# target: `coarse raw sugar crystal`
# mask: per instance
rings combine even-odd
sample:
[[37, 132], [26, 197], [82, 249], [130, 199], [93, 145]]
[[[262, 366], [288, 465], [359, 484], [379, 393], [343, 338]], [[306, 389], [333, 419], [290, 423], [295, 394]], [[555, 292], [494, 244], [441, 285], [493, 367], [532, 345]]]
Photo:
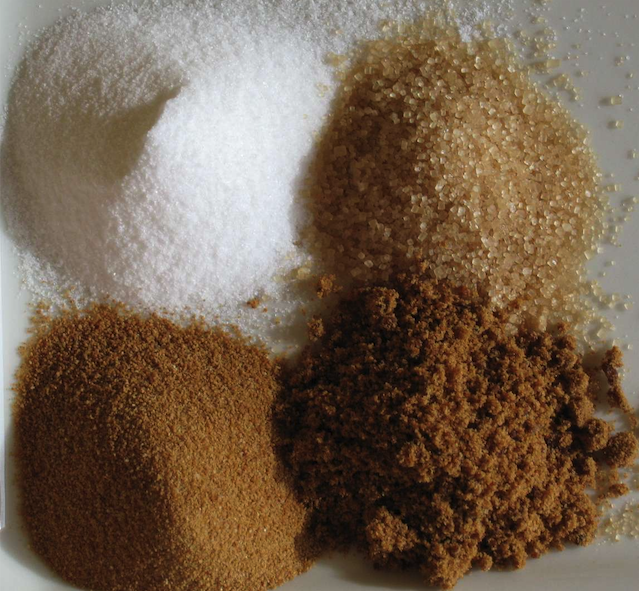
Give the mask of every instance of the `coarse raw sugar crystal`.
[[605, 199], [599, 187], [600, 176], [586, 131], [572, 119], [566, 110], [539, 90], [516, 60], [507, 41], [492, 38], [464, 44], [456, 31], [431, 25], [367, 44], [345, 79], [334, 114], [324, 134], [310, 175], [307, 194], [315, 217], [307, 238], [340, 274], [355, 281], [386, 280], [399, 269], [415, 270], [423, 260], [435, 277], [469, 285], [484, 285], [493, 301], [502, 307], [518, 301], [520, 311], [544, 325], [555, 316], [577, 322], [591, 318], [584, 264], [593, 255], [604, 228]]

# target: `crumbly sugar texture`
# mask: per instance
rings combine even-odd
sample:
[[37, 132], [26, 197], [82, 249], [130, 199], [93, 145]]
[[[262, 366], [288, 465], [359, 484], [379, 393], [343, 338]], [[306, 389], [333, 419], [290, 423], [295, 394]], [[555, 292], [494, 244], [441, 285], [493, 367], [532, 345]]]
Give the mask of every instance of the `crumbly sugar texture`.
[[586, 130], [574, 121], [566, 109], [541, 91], [515, 57], [508, 41], [491, 38], [464, 44], [456, 30], [428, 20], [422, 25], [388, 27], [388, 38], [365, 43], [351, 69], [342, 69], [342, 90], [323, 136], [308, 181], [307, 194], [314, 216], [307, 237], [312, 247], [318, 249], [330, 268], [347, 280], [363, 283], [387, 279], [397, 270], [415, 271], [423, 261], [435, 277], [467, 285], [485, 287], [494, 303], [505, 308], [516, 302], [517, 313], [544, 325], [562, 319], [586, 327], [595, 316], [585, 266], [603, 236], [606, 201], [599, 186], [600, 176]]
[[295, 498], [291, 482], [276, 458], [271, 439], [270, 407], [279, 388], [277, 372], [265, 353], [225, 334], [196, 323], [185, 328], [154, 316], [144, 319], [116, 307], [98, 306], [83, 314], [71, 313], [42, 324], [25, 349], [16, 387], [15, 420], [16, 456], [22, 514], [31, 546], [64, 580], [80, 587], [102, 591], [218, 591], [222, 589], [249, 591], [272, 589], [307, 569], [313, 563], [313, 549], [305, 536], [306, 511]]
[[[631, 432], [615, 432], [612, 425], [595, 416], [594, 383], [575, 348], [575, 340], [561, 325], [554, 334], [525, 329], [513, 336], [507, 332], [505, 314], [492, 308], [486, 297], [442, 281], [424, 279], [422, 274], [399, 277], [386, 285], [356, 289], [322, 325], [318, 341], [305, 350], [299, 363], [291, 368], [275, 413], [280, 448], [294, 473], [300, 496], [313, 511], [313, 530], [328, 546], [361, 548], [379, 568], [419, 568], [428, 584], [450, 588], [472, 568], [522, 568], [529, 557], [537, 558], [552, 549], [563, 549], [566, 543], [585, 545], [594, 539], [598, 521], [597, 509], [589, 494], [601, 469], [630, 466], [637, 456], [637, 441]], [[609, 362], [604, 369], [616, 389], [616, 370]], [[615, 348], [611, 355], [618, 369], [619, 354]], [[614, 404], [623, 408], [626, 403], [619, 398]]]
[[[69, 294], [80, 303], [107, 296], [143, 310], [193, 311], [240, 326], [245, 333], [264, 334], [275, 316], [285, 321], [297, 307], [301, 294], [289, 288], [291, 272], [307, 260], [294, 243], [305, 213], [294, 203], [314, 143], [336, 86], [326, 55], [347, 53], [360, 38], [377, 38], [382, 19], [411, 20], [431, 8], [416, 0], [340, 2], [320, 1], [151, 0], [143, 3], [125, 2], [88, 12], [76, 11], [36, 36], [14, 78], [4, 136], [3, 200], [10, 233], [18, 246], [24, 283], [36, 296], [62, 305]], [[480, 20], [506, 14], [508, 2], [469, 1], [454, 19], [468, 37], [478, 33]], [[258, 314], [243, 304], [258, 296], [268, 303], [268, 313]]]

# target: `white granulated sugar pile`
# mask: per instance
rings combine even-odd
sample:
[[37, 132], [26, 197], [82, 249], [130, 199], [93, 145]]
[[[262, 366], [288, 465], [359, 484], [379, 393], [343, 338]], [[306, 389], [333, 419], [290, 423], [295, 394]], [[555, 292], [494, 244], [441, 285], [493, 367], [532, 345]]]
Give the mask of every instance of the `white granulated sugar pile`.
[[481, 1], [474, 1], [458, 2], [456, 7], [455, 22], [459, 30], [462, 40], [469, 41], [478, 35], [477, 26], [485, 23], [490, 24], [497, 36], [505, 36], [507, 33], [506, 23], [508, 14], [512, 11], [512, 3], [508, 0], [485, 0]]
[[[20, 252], [25, 283], [36, 296], [59, 304], [69, 291], [80, 302], [109, 296], [141, 310], [194, 311], [224, 322], [233, 322], [249, 333], [262, 332], [273, 316], [289, 317], [300, 302], [283, 279], [305, 256], [294, 246], [302, 216], [296, 200], [315, 137], [328, 111], [331, 95], [318, 88], [336, 88], [325, 54], [349, 52], [360, 39], [379, 36], [382, 20], [402, 21], [417, 18], [430, 5], [418, 0], [346, 0], [336, 3], [326, 0], [221, 0], [127, 3], [87, 13], [76, 12], [44, 32], [30, 48], [15, 79], [10, 100], [4, 142], [6, 180], [3, 195], [8, 226]], [[468, 37], [505, 2], [459, 1], [456, 21]], [[257, 295], [268, 301], [269, 315], [247, 309], [246, 302]]]
[[280, 30], [241, 30], [245, 23], [212, 23], [208, 34], [202, 28], [191, 30], [197, 14], [183, 11], [103, 11], [91, 16], [77, 16], [45, 35], [28, 59], [14, 88], [10, 117], [11, 151], [33, 249], [70, 283], [88, 288], [92, 296], [107, 295], [137, 307], [211, 310], [245, 302], [273, 282], [273, 276], [289, 267], [295, 232], [294, 200], [303, 162], [310, 152], [313, 134], [326, 110], [326, 100], [319, 96], [316, 85], [322, 67], [302, 39]]

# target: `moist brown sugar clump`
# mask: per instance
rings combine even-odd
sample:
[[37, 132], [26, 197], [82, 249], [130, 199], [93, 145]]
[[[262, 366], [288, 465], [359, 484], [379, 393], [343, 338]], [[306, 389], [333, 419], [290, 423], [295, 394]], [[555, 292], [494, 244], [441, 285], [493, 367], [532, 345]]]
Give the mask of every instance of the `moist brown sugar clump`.
[[486, 299], [467, 289], [408, 275], [386, 286], [359, 289], [343, 300], [327, 324], [324, 338], [305, 352], [298, 366], [293, 367], [276, 412], [282, 449], [294, 471], [302, 498], [314, 511], [314, 528], [326, 542], [339, 546], [359, 546], [379, 567], [419, 567], [428, 583], [450, 589], [471, 567], [523, 567], [528, 557], [539, 557], [551, 548], [562, 549], [566, 543], [588, 544], [596, 533], [597, 511], [587, 493], [598, 471], [598, 449], [612, 466], [629, 463], [638, 445], [631, 433], [615, 434], [611, 426], [595, 417], [591, 380], [565, 326], [553, 334], [522, 329], [516, 336], [506, 332], [504, 314], [492, 310]]
[[15, 423], [18, 473], [23, 518], [32, 547], [59, 575], [74, 585], [103, 591], [218, 591], [222, 589], [253, 591], [273, 588], [309, 568], [313, 555], [304, 535], [306, 511], [297, 500], [272, 448], [270, 411], [279, 386], [277, 371], [264, 352], [224, 333], [197, 324], [183, 328], [159, 317], [142, 318], [111, 307], [99, 306], [84, 314], [70, 314], [44, 325], [26, 347], [18, 378]]

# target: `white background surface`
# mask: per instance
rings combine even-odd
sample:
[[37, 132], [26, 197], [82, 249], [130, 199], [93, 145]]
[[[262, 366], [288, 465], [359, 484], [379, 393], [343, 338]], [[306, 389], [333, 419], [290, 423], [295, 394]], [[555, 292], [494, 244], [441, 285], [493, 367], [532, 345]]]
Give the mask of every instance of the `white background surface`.
[[[622, 191], [612, 196], [613, 205], [629, 196], [639, 196], [639, 158], [630, 160], [628, 151], [639, 147], [639, 0], [554, 0], [547, 4], [543, 14], [559, 36], [556, 56], [563, 57], [567, 52], [588, 54], [563, 64], [561, 71], [573, 74], [578, 70], [590, 71], [589, 77], [573, 79], [583, 90], [583, 106], [567, 103], [578, 119], [590, 128], [603, 173], [614, 173], [614, 179], [604, 178], [604, 184], [620, 183]], [[639, 586], [639, 540], [624, 539], [616, 544], [597, 542], [588, 548], [573, 548], [530, 561], [525, 570], [513, 572], [471, 573], [455, 587], [460, 591], [506, 590], [595, 591], [628, 591]], [[631, 402], [639, 406], [639, 214], [637, 210], [623, 228], [620, 247], [607, 246], [593, 267], [593, 278], [604, 269], [607, 275], [599, 280], [607, 291], [632, 295], [636, 307], [629, 311], [610, 315], [617, 327], [615, 337], [633, 347], [624, 351], [627, 370], [625, 387]], [[17, 523], [15, 490], [12, 484], [12, 462], [9, 454], [7, 468], [9, 483], [7, 502], [7, 528], [0, 533], [0, 591], [51, 591], [71, 588], [58, 580], [29, 550]], [[0, 0], [0, 100], [5, 104], [12, 70], [21, 52], [20, 40], [26, 30], [34, 30], [53, 21], [66, 6], [94, 6], [106, 2], [70, 0]], [[354, 558], [324, 560], [308, 573], [281, 587], [285, 591], [359, 590], [369, 587], [378, 591], [397, 589], [418, 589], [422, 587], [419, 577], [376, 572], [366, 563]], [[10, 448], [9, 414], [11, 393], [7, 390], [18, 362], [17, 347], [24, 339], [28, 315], [26, 294], [20, 292], [15, 259], [3, 229], [1, 244], [3, 370], [5, 378], [5, 421], [8, 431], [7, 440]], [[533, 25], [527, 10], [536, 5], [536, 0], [513, 0], [517, 12], [511, 23], [513, 29], [539, 30], [547, 25]], [[618, 107], [601, 106], [600, 99], [617, 94], [624, 95], [623, 105]], [[623, 119], [624, 130], [610, 130], [606, 127], [611, 119]], [[619, 56], [629, 56], [623, 67], [614, 65]], [[614, 258], [615, 266], [604, 267], [604, 262]], [[576, 43], [582, 44], [579, 53], [570, 46]], [[634, 78], [626, 78], [628, 72], [634, 72]]]

